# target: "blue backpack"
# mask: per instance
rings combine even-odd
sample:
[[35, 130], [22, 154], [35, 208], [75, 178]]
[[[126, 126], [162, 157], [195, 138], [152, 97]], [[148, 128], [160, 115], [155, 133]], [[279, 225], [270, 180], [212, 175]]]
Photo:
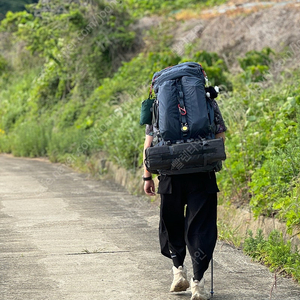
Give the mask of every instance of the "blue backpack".
[[153, 110], [154, 115], [153, 120], [153, 124], [158, 131], [156, 133], [158, 140], [161, 144], [172, 144], [180, 142], [187, 142], [197, 139], [210, 139], [214, 138], [215, 125], [214, 124], [214, 111], [211, 100], [206, 95], [205, 86], [205, 82], [206, 75], [200, 64], [192, 62], [187, 62], [171, 67], [162, 70], [154, 74], [152, 80], [152, 88], [156, 96], [154, 103]]
[[[200, 64], [193, 62], [187, 62], [161, 70], [153, 75], [150, 94], [154, 91], [155, 95], [151, 109], [152, 113], [152, 123], [154, 127], [154, 136], [153, 143], [154, 147], [147, 148], [145, 152], [145, 165], [149, 172], [171, 175], [201, 172], [219, 171], [222, 166], [221, 160], [225, 160], [226, 156], [223, 139], [215, 139], [214, 110], [210, 94], [205, 86], [207, 77], [203, 69]], [[149, 98], [142, 105], [142, 111], [148, 102], [149, 107]], [[146, 109], [149, 113], [149, 108]]]

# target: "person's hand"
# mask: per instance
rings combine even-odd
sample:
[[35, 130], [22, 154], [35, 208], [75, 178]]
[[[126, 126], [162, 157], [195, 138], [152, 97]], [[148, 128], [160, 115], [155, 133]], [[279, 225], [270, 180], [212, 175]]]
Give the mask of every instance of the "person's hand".
[[144, 189], [145, 193], [149, 196], [153, 196], [157, 195], [155, 193], [155, 185], [153, 180], [148, 180], [144, 182]]

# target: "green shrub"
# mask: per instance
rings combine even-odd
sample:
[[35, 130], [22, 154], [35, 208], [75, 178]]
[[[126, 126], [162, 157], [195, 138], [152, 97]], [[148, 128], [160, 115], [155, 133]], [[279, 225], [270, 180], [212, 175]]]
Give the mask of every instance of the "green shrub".
[[1, 21], [0, 29], [0, 33], [2, 31], [10, 32], [14, 32], [18, 31], [19, 26], [27, 23], [28, 22], [33, 21], [34, 17], [33, 15], [25, 11], [19, 12], [14, 13], [10, 11], [8, 11], [5, 19]]
[[260, 51], [253, 50], [246, 53], [244, 58], [240, 58], [238, 59], [241, 67], [245, 71], [248, 67], [260, 65], [267, 66], [272, 62], [271, 55], [272, 54], [274, 54], [274, 52], [271, 48], [267, 47]]
[[11, 147], [13, 155], [17, 156], [21, 156], [36, 157], [46, 156], [47, 152], [47, 148], [49, 144], [51, 137], [51, 128], [45, 124], [33, 122], [27, 122], [18, 126], [14, 131], [12, 138], [12, 143]]
[[256, 216], [263, 214], [269, 216], [276, 214], [283, 220], [286, 221], [288, 228], [292, 229], [294, 225], [300, 224], [299, 189], [298, 175], [300, 170], [300, 157], [299, 153], [300, 147], [299, 143], [296, 139], [289, 142], [285, 146], [271, 152], [267, 160], [263, 163], [262, 167], [253, 174], [250, 186], [253, 196], [250, 202], [252, 209]]
[[234, 81], [234, 91], [221, 100], [221, 110], [229, 129], [227, 133], [226, 148], [228, 157], [224, 164], [224, 169], [218, 176], [225, 200], [250, 203], [255, 216], [264, 215], [272, 217], [275, 215], [287, 223], [289, 230], [300, 223], [298, 203], [299, 191], [299, 184], [298, 175], [300, 171], [299, 142], [295, 137], [299, 134], [299, 118], [297, 96], [299, 92], [299, 72], [295, 72], [293, 77], [288, 77], [279, 83], [269, 82], [267, 87], [262, 88], [261, 84], [239, 85], [236, 89], [236, 81]]
[[222, 89], [227, 91], [232, 90], [232, 85], [229, 73], [228, 74], [228, 69], [224, 61], [220, 57], [217, 53], [204, 51], [194, 51], [193, 47], [192, 45], [188, 46], [186, 50], [186, 54], [180, 62], [189, 61], [194, 61], [200, 63], [205, 71], [207, 75], [209, 80], [209, 84], [214, 86], [217, 85], [221, 87]]
[[0, 129], [0, 152], [5, 153], [10, 153], [11, 151], [11, 143], [9, 139], [11, 138], [5, 133], [6, 132], [2, 129]]
[[0, 53], [0, 78], [7, 70], [8, 72], [8, 63], [2, 55]]
[[[0, 12], [1, 10], [0, 19], [1, 21], [2, 19], [6, 13], [6, 12], [11, 11], [21, 11], [25, 10], [25, 7], [27, 4], [34, 3], [38, 2], [38, 0], [13, 0], [15, 1], [7, 0], [2, 0], [0, 4]], [[2, 14], [3, 12], [3, 16]]]
[[66, 154], [73, 155], [77, 157], [86, 156], [90, 155], [99, 149], [98, 141], [97, 137], [92, 135], [87, 131], [70, 127], [71, 128], [65, 128], [60, 130], [56, 128], [52, 132], [51, 139], [47, 148], [47, 154], [51, 161], [60, 161], [60, 158], [65, 156]]
[[293, 276], [294, 279], [298, 281], [300, 280], [300, 254], [297, 248], [293, 249], [292, 250], [291, 241], [285, 242], [281, 233], [275, 230], [270, 233], [269, 237], [265, 239], [262, 233], [262, 230], [258, 230], [257, 234], [254, 238], [252, 231], [248, 231], [247, 236], [245, 240], [243, 248], [244, 252], [250, 256], [255, 260], [262, 263], [266, 264], [270, 269], [273, 272], [281, 273]]
[[265, 48], [261, 51], [259, 51], [253, 50], [246, 53], [244, 58], [238, 58], [241, 68], [245, 71], [242, 75], [243, 80], [244, 79], [246, 83], [263, 81], [265, 75], [269, 69], [269, 65], [271, 64], [272, 60], [271, 55], [275, 53], [274, 52], [271, 48]]
[[[135, 32], [129, 29], [133, 20], [124, 7], [103, 1], [94, 2], [88, 5], [77, 3], [70, 5], [61, 0], [57, 0], [52, 2], [50, 12], [42, 12], [41, 17], [35, 18], [31, 14], [25, 13], [10, 14], [8, 18], [3, 21], [2, 27], [6, 30], [15, 31], [14, 35], [18, 42], [22, 41], [33, 55], [42, 57], [44, 65], [42, 71], [35, 81], [33, 86], [31, 99], [36, 102], [36, 109], [42, 113], [46, 110], [50, 109], [61, 100], [68, 100], [75, 91], [83, 100], [87, 99], [104, 78], [110, 77], [120, 64], [120, 58], [130, 51], [135, 40]], [[43, 3], [31, 7], [32, 11], [41, 10]], [[63, 14], [56, 14], [55, 10], [61, 7], [65, 8]], [[8, 28], [16, 24], [20, 25], [12, 30]]]
[[142, 156], [143, 144], [145, 133], [144, 128], [139, 126], [140, 102], [135, 101], [134, 103], [124, 105], [119, 108], [110, 116], [111, 120], [106, 131], [103, 133], [102, 137], [104, 148], [108, 154], [109, 158], [114, 161], [119, 165], [131, 170], [135, 170], [142, 165]]

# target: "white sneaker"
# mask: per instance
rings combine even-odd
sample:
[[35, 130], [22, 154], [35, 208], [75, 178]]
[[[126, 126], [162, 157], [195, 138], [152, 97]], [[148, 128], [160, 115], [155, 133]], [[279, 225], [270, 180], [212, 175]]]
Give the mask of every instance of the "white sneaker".
[[186, 291], [189, 286], [189, 283], [187, 279], [187, 271], [185, 267], [186, 266], [179, 266], [177, 269], [174, 265], [173, 268], [172, 267], [174, 277], [173, 280], [170, 290], [170, 292], [177, 292]]
[[192, 295], [191, 300], [206, 300], [210, 299], [210, 294], [205, 290], [204, 285], [204, 278], [201, 279], [201, 281], [195, 280], [194, 281], [192, 277], [191, 282], [191, 289]]

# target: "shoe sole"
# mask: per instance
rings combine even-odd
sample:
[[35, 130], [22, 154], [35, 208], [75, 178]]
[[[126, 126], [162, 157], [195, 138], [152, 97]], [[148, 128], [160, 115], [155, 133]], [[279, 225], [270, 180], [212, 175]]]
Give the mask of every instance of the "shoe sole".
[[209, 296], [195, 295], [191, 297], [191, 300], [208, 300], [212, 298]]
[[179, 281], [173, 288], [171, 288], [170, 292], [179, 292], [186, 291], [189, 287], [190, 286], [188, 281], [186, 280], [181, 280], [183, 281]]

